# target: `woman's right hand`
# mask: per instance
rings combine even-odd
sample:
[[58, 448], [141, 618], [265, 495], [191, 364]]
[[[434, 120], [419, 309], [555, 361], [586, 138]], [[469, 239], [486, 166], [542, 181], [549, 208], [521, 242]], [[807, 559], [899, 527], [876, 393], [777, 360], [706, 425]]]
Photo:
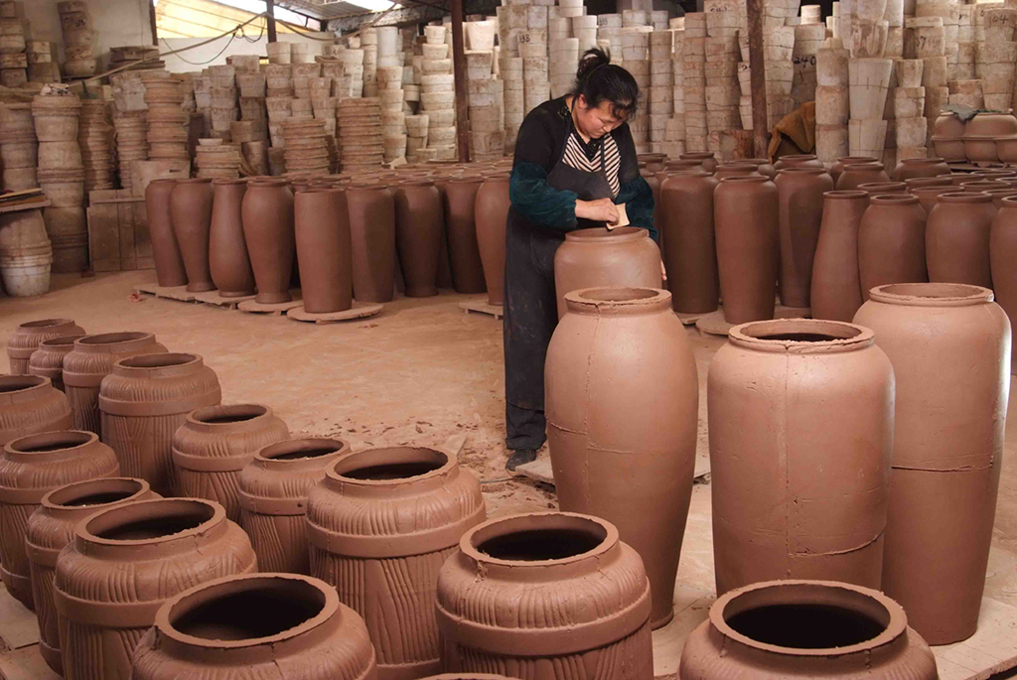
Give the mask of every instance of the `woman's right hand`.
[[596, 199], [598, 200], [588, 201], [577, 200], [575, 210], [576, 217], [593, 221], [611, 224], [618, 222], [620, 216], [618, 211], [612, 200], [608, 198]]

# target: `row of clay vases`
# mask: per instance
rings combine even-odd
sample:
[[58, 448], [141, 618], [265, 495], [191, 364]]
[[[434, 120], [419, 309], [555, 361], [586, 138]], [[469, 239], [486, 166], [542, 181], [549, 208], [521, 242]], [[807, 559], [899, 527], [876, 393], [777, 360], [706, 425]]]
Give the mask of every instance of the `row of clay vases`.
[[839, 190], [847, 190], [856, 189], [861, 184], [877, 182], [888, 182], [890, 179], [883, 164], [873, 160], [869, 161], [851, 162], [844, 166], [836, 181], [835, 187]]
[[992, 224], [997, 212], [990, 195], [983, 193], [961, 192], [939, 193], [935, 207], [929, 212], [925, 231], [927, 260], [929, 280], [933, 282], [964, 283], [992, 289], [993, 285], [990, 261], [990, 233]]
[[720, 284], [724, 317], [727, 322], [733, 324], [773, 318], [775, 305], [774, 289], [778, 278], [780, 256], [779, 193], [776, 185], [765, 176], [751, 175], [727, 177], [720, 182], [714, 193], [714, 215]]
[[858, 260], [859, 244], [859, 226], [869, 203], [869, 193], [859, 190], [837, 190], [824, 193], [823, 210], [813, 266], [810, 288], [810, 298], [812, 317], [816, 319], [824, 319], [850, 322], [863, 302]]
[[208, 257], [211, 278], [220, 295], [227, 298], [255, 295], [255, 281], [244, 233], [242, 217], [242, 204], [247, 188], [247, 179], [216, 179], [213, 183], [214, 194], [209, 234]]
[[210, 179], [176, 179], [170, 195], [170, 219], [186, 272], [188, 292], [206, 292], [215, 289], [209, 266], [209, 239], [213, 210], [213, 202], [214, 190]]
[[188, 280], [180, 247], [174, 232], [170, 206], [172, 193], [176, 183], [175, 179], [156, 179], [149, 184], [145, 193], [148, 224], [158, 285], [162, 287], [177, 287], [187, 285]]
[[674, 310], [680, 314], [702, 314], [715, 311], [719, 303], [720, 291], [714, 223], [714, 192], [719, 180], [697, 167], [687, 170], [667, 172], [660, 186], [660, 207], [657, 227], [661, 234], [661, 254], [665, 267]]
[[20, 437], [36, 433], [71, 428], [73, 422], [71, 405], [66, 395], [55, 389], [48, 378], [37, 376], [24, 376], [0, 375], [0, 446]]
[[809, 308], [813, 265], [822, 219], [825, 193], [833, 190], [834, 184], [829, 174], [822, 168], [795, 166], [778, 171], [775, 180], [779, 198], [780, 264], [778, 279], [780, 301], [784, 307]]
[[247, 183], [241, 206], [241, 214], [244, 237], [257, 287], [256, 302], [262, 304], [278, 304], [292, 301], [289, 291], [294, 265], [295, 242], [294, 221], [294, 197], [288, 181], [284, 179], [264, 178], [251, 178]]
[[352, 280], [353, 296], [358, 302], [379, 303], [389, 302], [393, 299], [395, 286], [396, 246], [396, 215], [394, 191], [382, 185], [359, 184], [349, 187], [346, 192], [352, 243]]
[[85, 334], [81, 333], [53, 338], [42, 341], [32, 354], [29, 360], [28, 374], [41, 376], [49, 378], [56, 389], [64, 392], [63, 371], [64, 358], [74, 349], [74, 342]]
[[509, 175], [486, 176], [477, 192], [475, 202], [475, 218], [478, 244], [487, 291], [489, 304], [498, 306], [503, 305], [505, 270], [505, 255], [507, 220], [511, 204]]
[[352, 306], [353, 290], [350, 223], [345, 191], [338, 188], [311, 188], [295, 192], [294, 201], [295, 249], [300, 272], [301, 289], [304, 312], [325, 314], [349, 310]]
[[400, 183], [394, 190], [395, 212], [395, 232], [396, 248], [405, 286], [406, 297], [427, 297], [437, 295], [437, 274], [444, 221], [440, 192], [431, 180], [419, 180]]
[[11, 375], [25, 375], [30, 373], [29, 368], [30, 358], [43, 341], [64, 336], [84, 335], [84, 330], [71, 319], [59, 318], [52, 318], [21, 323], [8, 339], [6, 347]]

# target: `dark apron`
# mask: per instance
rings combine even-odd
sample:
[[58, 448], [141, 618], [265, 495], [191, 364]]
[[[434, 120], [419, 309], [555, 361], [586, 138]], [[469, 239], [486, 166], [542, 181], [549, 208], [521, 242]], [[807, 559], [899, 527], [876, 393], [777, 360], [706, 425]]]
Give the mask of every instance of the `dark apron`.
[[[544, 366], [547, 349], [558, 319], [554, 275], [554, 258], [557, 249], [564, 239], [564, 234], [536, 225], [511, 206], [507, 221], [503, 333], [504, 343], [506, 398], [507, 447], [512, 450], [539, 449], [546, 439], [546, 422], [544, 412]], [[552, 189], [573, 191], [584, 201], [614, 197], [604, 169], [604, 144], [600, 148], [600, 170], [592, 173], [575, 169], [563, 162], [564, 152], [573, 129], [570, 116], [569, 129], [558, 160], [548, 175], [547, 182]], [[580, 218], [578, 229], [597, 227], [604, 225]]]

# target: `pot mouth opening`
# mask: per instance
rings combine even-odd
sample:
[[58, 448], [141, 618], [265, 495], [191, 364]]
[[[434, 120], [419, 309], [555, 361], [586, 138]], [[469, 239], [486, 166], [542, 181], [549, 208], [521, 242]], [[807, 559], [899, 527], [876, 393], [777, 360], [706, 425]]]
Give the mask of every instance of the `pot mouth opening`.
[[25, 375], [6, 375], [0, 377], [0, 394], [17, 392], [39, 386], [45, 383], [47, 379], [41, 376]]
[[794, 166], [782, 168], [778, 173], [783, 173], [785, 172], [793, 174], [823, 174], [827, 172], [825, 168]]
[[[941, 193], [937, 195], [937, 202], [964, 203], [989, 203], [993, 198], [989, 195], [979, 191], [954, 191], [950, 192]], [[993, 188], [1005, 188], [1000, 185]], [[967, 187], [971, 186], [970, 182]]]
[[127, 542], [143, 542], [173, 537], [184, 532], [192, 532], [215, 517], [217, 507], [208, 502], [195, 499], [160, 499], [127, 504], [106, 511], [102, 511], [85, 521], [83, 528], [86, 533], [96, 538], [116, 543]]
[[73, 346], [76, 340], [84, 336], [81, 335], [70, 335], [68, 336], [62, 336], [45, 340], [40, 343], [40, 346], [51, 347], [56, 347]]
[[21, 328], [47, 328], [55, 326], [74, 323], [71, 319], [61, 318], [52, 318], [50, 319], [45, 319], [27, 322], [23, 323], [18, 326]]
[[411, 479], [430, 474], [443, 468], [449, 464], [450, 458], [447, 454], [433, 449], [404, 447], [375, 449], [349, 454], [336, 462], [331, 469], [341, 478], [363, 481], [385, 481]]
[[879, 159], [874, 157], [862, 156], [846, 156], [837, 158], [836, 161], [842, 164], [873, 163], [879, 162]]
[[680, 154], [679, 159], [682, 160], [700, 160], [715, 159], [715, 155], [710, 152], [692, 152]]
[[977, 304], [994, 301], [994, 294], [992, 290], [975, 285], [948, 283], [899, 283], [874, 287], [870, 292], [870, 299], [895, 304], [927, 304], [925, 305]]
[[150, 337], [150, 333], [140, 332], [117, 332], [103, 334], [87, 335], [80, 337], [77, 342], [84, 345], [99, 345], [123, 343], [139, 340]]
[[290, 461], [311, 459], [329, 455], [342, 451], [345, 446], [343, 441], [334, 439], [316, 438], [306, 438], [279, 442], [266, 447], [260, 451], [259, 455], [263, 458], [275, 461]]
[[778, 319], [750, 322], [736, 326], [729, 331], [729, 339], [734, 343], [765, 351], [823, 352], [848, 350], [866, 346], [873, 341], [873, 333], [863, 327], [841, 321], [809, 319]]
[[146, 490], [147, 485], [140, 480], [131, 478], [106, 478], [80, 482], [61, 487], [51, 492], [46, 499], [47, 503], [53, 506], [63, 508], [77, 508], [109, 504], [132, 498]]
[[465, 534], [459, 545], [473, 558], [503, 564], [566, 563], [604, 551], [617, 541], [617, 531], [614, 526], [594, 517], [571, 513], [549, 512], [520, 515], [485, 522]]
[[26, 436], [12, 441], [8, 445], [12, 451], [19, 453], [49, 453], [77, 448], [98, 439], [94, 433], [89, 432], [68, 430], [69, 431], [51, 432]]
[[181, 353], [154, 353], [152, 354], [145, 354], [120, 360], [118, 364], [124, 367], [145, 369], [152, 368], [161, 368], [185, 365], [193, 362], [197, 360], [197, 355]]
[[836, 190], [824, 192], [823, 196], [827, 199], [859, 199], [868, 197], [868, 192], [863, 190], [855, 189], [853, 190]]
[[720, 180], [723, 183], [756, 183], [771, 182], [770, 178], [764, 175], [748, 175], [746, 176], [737, 176], [725, 177]]
[[851, 170], [883, 170], [885, 167], [883, 163], [875, 160], [866, 161], [852, 162], [844, 167], [844, 172]]
[[891, 204], [909, 204], [918, 203], [918, 197], [908, 194], [879, 194], [877, 195], [870, 195], [870, 201], [874, 203]]
[[919, 165], [924, 164], [936, 164], [941, 163], [946, 161], [942, 158], [934, 157], [929, 157], [927, 158], [916, 158], [902, 159], [900, 163], [907, 164], [915, 164]]
[[1002, 197], [1002, 203], [1007, 207], [1017, 207], [1017, 190], [1014, 190], [1014, 195], [1010, 195]]
[[816, 160], [817, 156], [813, 154], [792, 154], [778, 157], [776, 161], [801, 161]]
[[885, 192], [890, 193], [899, 192], [903, 192], [907, 190], [907, 185], [903, 182], [873, 182], [860, 184], [857, 188], [862, 191], [866, 191], [870, 193]]
[[266, 415], [269, 411], [266, 407], [255, 404], [238, 404], [236, 405], [224, 405], [201, 408], [194, 411], [190, 416], [197, 422], [208, 425], [229, 424], [249, 421]]
[[605, 536], [577, 529], [534, 529], [506, 534], [490, 538], [475, 546], [477, 550], [490, 557], [503, 560], [534, 562], [557, 560], [578, 556], [590, 552], [602, 543]]
[[633, 302], [653, 299], [659, 296], [659, 291], [646, 288], [617, 288], [595, 288], [578, 291], [574, 294], [583, 302], [611, 302], [616, 303]]
[[624, 227], [618, 227], [610, 230], [605, 227], [598, 227], [578, 230], [570, 232], [566, 235], [566, 239], [571, 241], [592, 242], [597, 242], [603, 239], [614, 238], [636, 235], [640, 232], [649, 233], [645, 230], [637, 227], [627, 226]]

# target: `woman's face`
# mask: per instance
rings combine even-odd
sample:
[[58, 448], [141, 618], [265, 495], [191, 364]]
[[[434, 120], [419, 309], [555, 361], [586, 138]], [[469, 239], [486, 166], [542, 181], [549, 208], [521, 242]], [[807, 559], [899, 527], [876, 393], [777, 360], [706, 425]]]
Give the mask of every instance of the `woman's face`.
[[614, 116], [612, 101], [604, 100], [596, 107], [588, 107], [584, 95], [579, 95], [577, 99], [576, 112], [576, 121], [581, 133], [590, 138], [597, 139], [609, 133], [625, 122], [625, 117]]

